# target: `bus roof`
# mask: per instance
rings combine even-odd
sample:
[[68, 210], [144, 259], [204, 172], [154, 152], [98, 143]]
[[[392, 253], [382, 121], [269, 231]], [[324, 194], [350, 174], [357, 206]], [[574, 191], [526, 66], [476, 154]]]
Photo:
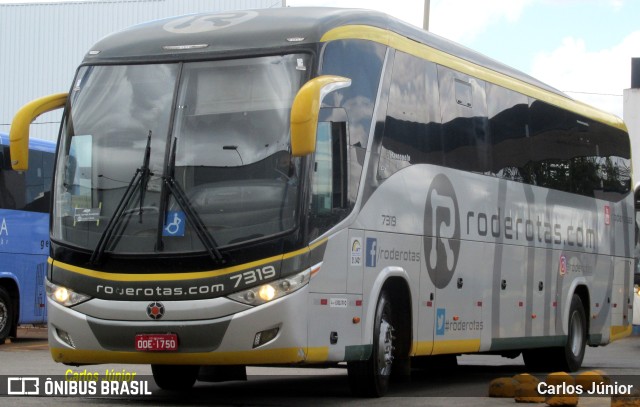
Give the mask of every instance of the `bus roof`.
[[143, 23], [109, 35], [94, 45], [84, 59], [87, 64], [133, 61], [200, 59], [210, 57], [215, 53], [228, 54], [234, 53], [238, 54], [302, 44], [322, 42], [325, 34], [339, 27], [352, 26], [368, 26], [390, 31], [412, 40], [479, 65], [530, 83], [552, 92], [566, 96], [557, 90], [525, 74], [465, 47], [428, 32], [381, 12], [361, 9], [306, 7], [287, 7], [233, 12], [192, 14]]
[[[29, 143], [29, 148], [33, 150], [47, 152], [51, 153], [55, 153], [56, 146], [56, 142], [52, 141], [32, 138], [30, 138]], [[0, 146], [4, 145], [9, 146], [9, 135], [5, 133], [0, 133]]]
[[134, 26], [107, 36], [93, 46], [84, 59], [83, 64], [145, 63], [167, 61], [198, 60], [283, 52], [287, 47], [326, 42], [338, 39], [368, 39], [422, 56], [433, 61], [523, 93], [626, 131], [626, 127], [620, 118], [575, 100], [556, 89], [526, 74], [465, 47], [380, 12], [360, 9], [301, 7], [288, 7], [234, 12], [193, 14], [158, 20]]

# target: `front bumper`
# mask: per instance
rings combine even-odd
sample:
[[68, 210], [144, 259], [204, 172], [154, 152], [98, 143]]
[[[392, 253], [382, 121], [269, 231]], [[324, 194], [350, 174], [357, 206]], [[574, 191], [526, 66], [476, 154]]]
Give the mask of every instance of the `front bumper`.
[[[54, 361], [69, 364], [127, 363], [150, 364], [244, 365], [303, 363], [307, 361], [319, 362], [327, 358], [328, 348], [307, 348], [307, 308], [308, 286], [296, 292], [261, 306], [249, 307], [224, 298], [193, 301], [163, 301], [165, 314], [162, 319], [152, 320], [145, 314], [149, 301], [128, 302], [93, 300], [68, 309], [48, 299], [49, 321], [49, 346]], [[173, 352], [135, 351], [135, 335], [148, 333], [176, 333], [178, 337], [178, 350]], [[271, 341], [254, 348], [254, 340], [257, 333], [278, 327], [278, 333]]]

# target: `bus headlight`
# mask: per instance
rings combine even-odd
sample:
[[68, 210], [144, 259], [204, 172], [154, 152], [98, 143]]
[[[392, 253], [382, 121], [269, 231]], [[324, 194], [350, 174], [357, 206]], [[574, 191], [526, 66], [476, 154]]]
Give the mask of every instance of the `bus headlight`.
[[63, 286], [55, 284], [45, 279], [46, 285], [46, 291], [48, 298], [55, 302], [64, 306], [69, 307], [81, 303], [91, 298], [84, 294], [79, 293], [72, 290]]
[[260, 305], [282, 297], [298, 290], [304, 286], [309, 282], [311, 273], [310, 268], [300, 273], [259, 286], [228, 295], [227, 298], [249, 305]]

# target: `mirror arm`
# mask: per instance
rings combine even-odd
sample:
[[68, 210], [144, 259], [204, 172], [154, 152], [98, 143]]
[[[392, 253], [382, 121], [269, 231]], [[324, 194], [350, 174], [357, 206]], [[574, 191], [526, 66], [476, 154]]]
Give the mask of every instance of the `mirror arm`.
[[351, 85], [351, 79], [339, 76], [331, 75], [324, 75], [315, 78], [307, 82], [298, 92], [292, 104], [291, 117], [291, 145], [292, 155], [298, 157], [305, 156], [314, 152], [316, 143], [316, 134], [319, 114], [322, 101], [327, 94], [341, 88], [347, 87]]
[[67, 93], [60, 93], [43, 97], [32, 101], [21, 107], [15, 115], [10, 128], [10, 149], [11, 163], [13, 170], [20, 171], [24, 171], [28, 169], [28, 145], [30, 124], [39, 116], [44, 113], [64, 107], [66, 103], [68, 95]]

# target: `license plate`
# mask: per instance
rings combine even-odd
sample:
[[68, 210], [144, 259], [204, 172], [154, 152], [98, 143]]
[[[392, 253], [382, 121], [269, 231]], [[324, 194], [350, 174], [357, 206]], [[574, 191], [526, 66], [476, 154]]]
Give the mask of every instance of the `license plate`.
[[136, 351], [160, 351], [158, 352], [174, 351], [178, 351], [178, 338], [177, 334], [171, 333], [166, 334], [137, 334], [135, 338], [135, 347]]

